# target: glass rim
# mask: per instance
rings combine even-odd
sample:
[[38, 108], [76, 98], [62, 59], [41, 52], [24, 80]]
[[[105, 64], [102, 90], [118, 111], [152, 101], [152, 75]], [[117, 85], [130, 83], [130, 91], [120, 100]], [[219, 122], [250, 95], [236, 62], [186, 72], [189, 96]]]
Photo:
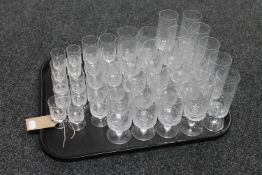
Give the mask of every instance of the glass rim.
[[[116, 42], [117, 38], [115, 34], [111, 33], [102, 33], [98, 38], [99, 42], [102, 43], [100, 42], [105, 43], [112, 43]], [[112, 40], [108, 41], [104, 41], [100, 39], [106, 36], [111, 36], [112, 38]]]
[[[90, 46], [96, 46], [99, 42], [99, 40], [97, 36], [95, 35], [85, 35], [87, 36], [83, 36], [81, 40], [82, 42], [82, 44]], [[85, 38], [86, 40], [88, 38], [92, 38], [97, 41], [92, 44], [88, 44], [90, 43], [88, 42], [89, 43], [85, 42]]]
[[[199, 34], [207, 34], [211, 31], [211, 27], [207, 24], [203, 22], [195, 22], [191, 24], [189, 28], [191, 32]], [[196, 24], [200, 24], [200, 25], [199, 29], [202, 27], [201, 26], [201, 25], [206, 27], [207, 29], [207, 31], [205, 32], [199, 32], [199, 30], [197, 31], [197, 32], [193, 30], [192, 32], [191, 27]]]
[[[51, 49], [50, 53], [51, 57], [58, 57], [62, 54], [65, 55], [66, 53], [64, 48], [60, 47], [56, 47], [52, 49]], [[59, 55], [56, 55], [55, 52], [58, 51]], [[63, 52], [60, 52], [61, 51]]]
[[[218, 80], [223, 82], [225, 82], [225, 84], [239, 84], [241, 80], [241, 76], [239, 71], [237, 69], [229, 68], [229, 69], [226, 79], [224, 81], [222, 80], [221, 79], [219, 75], [219, 73], [223, 70], [221, 70], [216, 73], [217, 77]], [[232, 79], [234, 80], [229, 82], [227, 81], [228, 77], [228, 76], [231, 72], [232, 73], [236, 75], [236, 79]]]
[[128, 28], [133, 30], [134, 32], [135, 30], [136, 36], [139, 30], [137, 27], [133, 26], [121, 26], [123, 27], [119, 27], [117, 30], [117, 36], [120, 36], [122, 30], [127, 29], [128, 29]]
[[[232, 59], [231, 55], [227, 52], [222, 51], [218, 51], [217, 56], [217, 58], [215, 62], [211, 59], [208, 61], [210, 61], [214, 64], [221, 66], [225, 66], [233, 64], [232, 63]], [[217, 61], [219, 59], [219, 55], [222, 54], [224, 58], [225, 55], [228, 59], [228, 62], [225, 64], [218, 64]], [[210, 54], [214, 54], [216, 53], [212, 53]]]
[[148, 39], [144, 41], [142, 46], [143, 46], [144, 49], [145, 47], [144, 48], [145, 44], [150, 42], [154, 42], [155, 48], [156, 46], [156, 38], [152, 38], [154, 39]]
[[[81, 46], [78, 45], [76, 44], [71, 44], [66, 47], [66, 51], [67, 53], [70, 52], [71, 53], [73, 52], [73, 53], [80, 52], [81, 53]], [[72, 51], [68, 49], [74, 48], [74, 50]], [[75, 50], [76, 49], [76, 50]]]
[[[202, 18], [202, 13], [201, 12], [197, 10], [191, 10], [193, 9], [189, 10], [184, 10], [182, 14], [183, 18], [194, 20], [201, 20]], [[186, 15], [184, 14], [188, 12], [197, 12], [195, 14], [199, 15], [199, 18], [191, 18], [186, 16]]]
[[[174, 10], [168, 9], [164, 9], [160, 11], [159, 12], [158, 14], [160, 18], [168, 21], [177, 20], [179, 16], [178, 12]], [[171, 18], [167, 17], [164, 17], [162, 13], [164, 13], [165, 12], [170, 12], [174, 14], [171, 14], [175, 16]]]
[[157, 31], [157, 27], [152, 25], [145, 25], [147, 26], [143, 26], [138, 30], [138, 34], [145, 33], [140, 31], [145, 31], [142, 29], [151, 29], [155, 30], [156, 33]]
[[[211, 39], [217, 42], [217, 47], [215, 48], [210, 48], [206, 47], [207, 50], [218, 50], [220, 48], [221, 44], [221, 43], [217, 38], [210, 36], [204, 36], [200, 38], [199, 41], [200, 41], [204, 38], [208, 38], [208, 40], [209, 42], [209, 39]], [[200, 43], [200, 47], [203, 48], [205, 48], [201, 45]], [[208, 43], [207, 41], [207, 45]]]

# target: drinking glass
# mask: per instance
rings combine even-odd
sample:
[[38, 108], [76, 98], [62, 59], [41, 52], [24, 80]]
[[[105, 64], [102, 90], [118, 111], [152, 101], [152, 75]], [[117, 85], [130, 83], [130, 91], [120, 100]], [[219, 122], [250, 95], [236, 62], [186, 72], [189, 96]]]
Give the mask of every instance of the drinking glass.
[[135, 40], [135, 41], [137, 40], [138, 30], [136, 27], [132, 26], [123, 26], [125, 27], [120, 27], [117, 31], [118, 49], [119, 51], [120, 46], [124, 41], [129, 40]]
[[135, 40], [126, 40], [120, 44], [119, 54], [121, 63], [122, 71], [123, 74], [128, 77], [133, 77], [139, 74], [139, 73], [141, 69], [141, 63], [142, 59], [138, 57], [137, 41]]
[[134, 77], [130, 77], [124, 76], [123, 81], [123, 86], [126, 92], [130, 93], [131, 95], [134, 90], [141, 91], [143, 91], [145, 89], [146, 85], [146, 75], [143, 71], [139, 71], [141, 72], [136, 76]]
[[85, 90], [79, 93], [75, 92], [71, 90], [71, 92], [72, 104], [76, 106], [83, 106], [86, 111], [87, 109], [87, 105], [86, 107], [87, 103], [87, 91]]
[[161, 50], [161, 51], [165, 51], [168, 46], [168, 42], [167, 44], [168, 38], [168, 27], [172, 26], [177, 24], [178, 20], [178, 16], [179, 16], [177, 12], [173, 10], [167, 9], [163, 10], [162, 9], [159, 13], [158, 23], [157, 32], [156, 40], [157, 44], [157, 48]]
[[191, 24], [189, 30], [188, 29], [188, 34], [189, 38], [191, 38], [193, 42], [194, 50], [194, 52], [196, 52], [198, 48], [199, 44], [200, 37], [201, 38], [202, 38], [201, 44], [204, 46], [206, 46], [206, 44], [208, 41], [208, 37], [204, 37], [206, 36], [210, 36], [209, 35], [211, 29], [209, 25], [205, 23], [201, 22], [196, 22]]
[[67, 75], [66, 71], [66, 67], [61, 67], [61, 69], [59, 69], [59, 70], [54, 67], [54, 65], [53, 61], [50, 61], [50, 65], [51, 73], [55, 81], [59, 82], [63, 81], [66, 77]]
[[59, 108], [67, 110], [71, 103], [71, 96], [69, 90], [66, 94], [62, 95], [54, 94], [54, 96], [57, 107], [59, 107]]
[[101, 71], [102, 73], [103, 65], [101, 60], [97, 60], [96, 62], [92, 63], [91, 63], [88, 61], [84, 61], [84, 67], [86, 74], [88, 74], [92, 76], [98, 75]]
[[132, 133], [135, 138], [139, 140], [144, 141], [152, 139], [154, 137], [155, 133], [154, 125], [155, 125], [157, 120], [156, 109], [156, 105], [154, 104], [153, 97], [153, 90], [147, 86], [146, 87], [143, 91], [140, 91], [134, 90], [133, 96], [133, 100], [132, 113], [134, 126], [132, 128]]
[[157, 38], [156, 37], [157, 31], [157, 27], [153, 26], [144, 26], [139, 29], [137, 38], [139, 45], [138, 47], [141, 48], [143, 44], [146, 40], [153, 39]]
[[98, 36], [91, 35], [87, 35], [82, 38], [82, 47], [83, 59], [84, 61], [90, 63], [88, 64], [93, 64], [97, 62], [99, 59], [99, 41], [97, 37]]
[[[207, 113], [207, 117], [203, 120], [205, 128], [211, 131], [216, 132], [221, 130], [224, 126], [224, 118], [228, 113], [234, 97], [238, 87], [238, 85], [241, 79], [240, 74], [237, 70], [231, 69], [229, 69], [228, 73], [222, 70], [218, 70], [216, 78], [216, 83], [219, 84], [223, 84], [222, 91], [214, 96], [212, 96]], [[224, 79], [225, 75], [227, 77], [225, 81]]]
[[53, 90], [54, 93], [60, 95], [64, 95], [68, 93], [69, 92], [69, 88], [68, 81], [67, 77], [65, 76], [63, 80], [59, 81], [58, 81], [54, 78], [55, 77], [51, 75]]
[[[211, 73], [210, 74], [216, 75], [218, 71], [220, 71], [224, 72], [223, 77], [220, 77], [221, 81], [224, 82], [227, 77], [227, 75], [232, 63], [232, 58], [230, 54], [226, 52], [220, 51], [218, 52], [214, 52], [210, 53], [207, 57], [207, 71]], [[222, 86], [223, 84], [220, 84], [220, 88]]]
[[97, 89], [94, 89], [87, 85], [87, 89], [88, 97], [89, 102], [102, 103], [107, 97], [108, 93], [108, 89], [106, 85], [104, 84], [103, 86]]
[[[188, 31], [189, 30], [191, 25], [196, 22], [198, 22], [202, 19], [202, 15], [199, 11], [195, 10], [185, 10], [182, 15], [182, 22], [181, 27], [185, 28]], [[183, 36], [183, 33], [182, 34]]]
[[140, 56], [142, 60], [143, 58], [143, 71], [146, 73], [158, 74], [162, 70], [163, 60], [163, 52], [160, 51], [156, 46], [156, 39], [148, 39], [150, 40], [146, 40], [143, 44], [143, 49], [141, 54]]
[[79, 94], [85, 91], [86, 91], [85, 75], [84, 72], [81, 72], [80, 76], [78, 77], [73, 77], [69, 75], [70, 88], [71, 90], [72, 91], [76, 93], [80, 93]]
[[125, 90], [122, 83], [120, 85], [116, 86], [108, 86], [109, 90], [109, 95], [110, 99], [117, 100], [122, 100], [124, 98], [125, 94]]
[[159, 74], [155, 74], [151, 73], [147, 74], [147, 83], [150, 88], [153, 89], [154, 93], [154, 98], [158, 96], [162, 91], [163, 90], [168, 86], [169, 80], [169, 74], [168, 69], [165, 65], [165, 67], [163, 67]]
[[[196, 66], [199, 66], [204, 67], [209, 66], [208, 70], [206, 71], [212, 72], [212, 64], [216, 62], [220, 46], [220, 41], [217, 39], [213, 37], [207, 36], [205, 36], [201, 38], [200, 37], [198, 47], [195, 54], [195, 58], [194, 61], [196, 62], [192, 63]], [[206, 64], [209, 62], [211, 62], [210, 66]]]
[[82, 69], [82, 63], [81, 52], [81, 48], [80, 46], [75, 44], [72, 44], [66, 47], [67, 59], [67, 66], [68, 74], [72, 76], [76, 77], [80, 76]]
[[81, 48], [80, 46], [75, 44], [72, 44], [68, 46], [67, 45], [66, 49], [68, 64], [73, 65], [71, 66], [81, 65], [82, 63], [81, 52]]
[[118, 59], [115, 60], [109, 63], [104, 63], [104, 83], [108, 84], [110, 86], [115, 87], [120, 85], [122, 81], [122, 74], [118, 60]]
[[132, 136], [129, 128], [131, 127], [132, 123], [132, 116], [130, 111], [129, 108], [130, 107], [129, 102], [128, 94], [126, 93], [124, 98], [121, 100], [110, 100], [109, 109], [108, 108], [109, 113], [107, 117], [107, 124], [109, 128], [107, 131], [107, 137], [110, 142], [116, 144], [122, 144], [126, 143], [130, 140]]
[[99, 36], [99, 39], [100, 51], [102, 59], [106, 62], [109, 63], [115, 60], [116, 58], [116, 42], [117, 38], [114, 34], [108, 33], [104, 33]]
[[178, 98], [174, 101], [176, 102], [172, 105], [168, 105], [164, 103], [164, 106], [160, 106], [157, 113], [158, 113], [158, 123], [157, 123], [155, 128], [157, 133], [162, 137], [167, 138], [172, 138], [176, 136], [179, 132], [178, 124], [179, 124], [182, 118], [183, 107], [183, 103], [181, 98]]
[[51, 59], [50, 65], [52, 65], [53, 70], [62, 71], [65, 69], [66, 65], [66, 54], [64, 49], [62, 48], [55, 48], [50, 51]]
[[107, 105], [108, 105], [107, 103], [108, 99], [107, 98], [105, 99], [101, 102], [95, 102], [91, 101], [89, 102], [90, 104], [90, 111], [92, 115], [91, 119], [91, 123], [96, 127], [102, 127], [106, 126], [107, 122], [106, 123], [108, 111], [107, 108], [108, 108]]
[[85, 128], [86, 124], [84, 113], [84, 111], [83, 106], [79, 106], [71, 105], [68, 109], [68, 119], [69, 121], [72, 125], [75, 131], [79, 131]]
[[89, 86], [94, 89], [98, 89], [102, 87], [104, 84], [104, 80], [103, 71], [101, 71], [96, 75], [90, 75], [88, 72], [86, 75], [86, 81]]
[[207, 77], [208, 73], [204, 72], [200, 75], [201, 74], [194, 76], [194, 77], [189, 83], [185, 94], [185, 98], [184, 103], [185, 101], [184, 112], [185, 116], [184, 120], [181, 121], [180, 130], [183, 133], [188, 136], [196, 136], [202, 133], [203, 129], [203, 125], [202, 121], [205, 117], [207, 112], [211, 96], [213, 92], [215, 81], [213, 76]]
[[156, 108], [155, 104], [153, 104], [148, 108], [147, 109], [138, 107], [136, 104], [135, 104], [132, 110], [133, 122], [134, 124], [131, 130], [133, 136], [137, 139], [142, 141], [146, 141], [152, 139], [155, 135], [155, 131], [154, 127], [157, 121]]
[[49, 97], [48, 101], [47, 101], [50, 113], [52, 120], [56, 122], [61, 124], [65, 119], [66, 121], [67, 115], [66, 109], [60, 108], [58, 107], [56, 103], [55, 98], [56, 97], [53, 96]]

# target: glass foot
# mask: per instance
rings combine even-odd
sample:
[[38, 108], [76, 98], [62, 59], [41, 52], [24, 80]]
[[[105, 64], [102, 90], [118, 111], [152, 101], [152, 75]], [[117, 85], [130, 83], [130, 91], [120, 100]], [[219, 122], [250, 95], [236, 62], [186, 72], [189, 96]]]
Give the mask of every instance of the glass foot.
[[85, 128], [86, 124], [86, 122], [84, 119], [83, 121], [79, 123], [75, 123], [71, 122], [71, 124], [72, 126], [75, 131], [79, 131]]
[[68, 124], [68, 122], [64, 121], [65, 122], [57, 123], [54, 128], [57, 129], [64, 129]]
[[177, 125], [173, 126], [165, 126], [160, 122], [158, 122], [155, 127], [155, 129], [159, 136], [163, 137], [164, 138], [172, 138], [176, 136], [179, 132], [178, 126]]
[[124, 144], [128, 142], [132, 137], [131, 133], [129, 129], [125, 131], [124, 131], [121, 133], [119, 133], [110, 129], [108, 129], [107, 132], [107, 137], [110, 142], [114, 144]]
[[203, 121], [204, 127], [210, 131], [215, 132], [217, 132], [223, 129], [224, 125], [224, 118], [216, 118], [212, 116], [208, 115], [207, 115]]
[[97, 127], [101, 128], [106, 126], [107, 124], [106, 117], [100, 118], [102, 119], [92, 116], [91, 119], [91, 123], [96, 127]]
[[190, 120], [185, 117], [183, 117], [181, 122], [180, 125], [180, 131], [184, 134], [188, 136], [196, 136], [200, 135], [203, 131], [203, 122], [201, 121], [194, 121]]
[[133, 126], [131, 130], [133, 136], [138, 140], [142, 141], [146, 141], [152, 139], [155, 135], [155, 131], [154, 127], [153, 127], [149, 129], [141, 129], [134, 125]]

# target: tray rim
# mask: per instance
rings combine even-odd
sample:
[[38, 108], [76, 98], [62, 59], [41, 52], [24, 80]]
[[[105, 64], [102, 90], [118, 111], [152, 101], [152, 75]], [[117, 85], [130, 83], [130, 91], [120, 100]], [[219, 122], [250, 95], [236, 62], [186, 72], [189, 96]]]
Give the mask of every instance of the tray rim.
[[[44, 133], [44, 129], [39, 130], [39, 141], [41, 149], [50, 157], [56, 160], [63, 161], [76, 161], [81, 160], [86, 158], [87, 159], [96, 158], [104, 156], [105, 157], [111, 155], [123, 154], [127, 153], [136, 152], [143, 150], [150, 150], [159, 148], [163, 147], [176, 146], [186, 144], [191, 144], [195, 142], [198, 142], [209, 141], [217, 139], [226, 134], [229, 130], [232, 124], [232, 117], [230, 112], [230, 110], [228, 114], [229, 116], [229, 122], [226, 128], [224, 128], [223, 132], [216, 133], [218, 134], [214, 137], [198, 138], [184, 141], [166, 142], [160, 145], [149, 145], [151, 146], [146, 145], [138, 148], [127, 149], [121, 150], [116, 150], [108, 152], [90, 154], [86, 155], [86, 154], [79, 156], [75, 156], [67, 157], [69, 156], [64, 157], [50, 151], [44, 142], [43, 137]], [[41, 116], [43, 112], [43, 103], [42, 99], [43, 95], [43, 73], [44, 69], [48, 69], [45, 67], [47, 67], [51, 59], [47, 59], [41, 66], [40, 73], [40, 113]]]

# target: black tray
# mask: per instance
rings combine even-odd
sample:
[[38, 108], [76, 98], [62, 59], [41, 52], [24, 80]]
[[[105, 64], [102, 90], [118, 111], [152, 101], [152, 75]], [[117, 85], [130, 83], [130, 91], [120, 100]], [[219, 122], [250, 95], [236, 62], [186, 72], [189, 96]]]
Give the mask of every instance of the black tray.
[[[179, 133], [175, 138], [169, 139], [162, 138], [156, 134], [152, 140], [144, 142], [137, 140], [133, 138], [126, 144], [120, 145], [116, 145], [109, 142], [106, 137], [106, 133], [107, 127], [101, 128], [96, 128], [91, 124], [90, 119], [91, 114], [87, 111], [86, 117], [87, 125], [84, 130], [76, 133], [75, 137], [71, 141], [70, 137], [73, 135], [73, 131], [67, 127], [66, 132], [67, 139], [65, 143], [65, 147], [62, 146], [64, 137], [64, 133], [63, 129], [57, 129], [53, 128], [40, 130], [40, 144], [44, 152], [48, 155], [55, 159], [66, 161], [74, 160], [87, 157], [91, 157], [100, 156], [108, 154], [125, 152], [130, 151], [153, 148], [166, 145], [174, 145], [186, 143], [194, 141], [206, 140], [209, 139], [216, 138], [225, 134], [231, 125], [231, 117], [229, 113], [225, 118], [225, 122], [224, 127], [220, 132], [215, 133], [204, 129], [204, 131], [201, 135], [194, 137], [189, 137]], [[49, 114], [47, 103], [47, 99], [53, 94], [52, 90], [51, 75], [49, 64], [49, 60], [42, 65], [40, 76], [41, 78], [41, 97], [40, 101], [41, 105], [41, 115], [45, 115]]]

